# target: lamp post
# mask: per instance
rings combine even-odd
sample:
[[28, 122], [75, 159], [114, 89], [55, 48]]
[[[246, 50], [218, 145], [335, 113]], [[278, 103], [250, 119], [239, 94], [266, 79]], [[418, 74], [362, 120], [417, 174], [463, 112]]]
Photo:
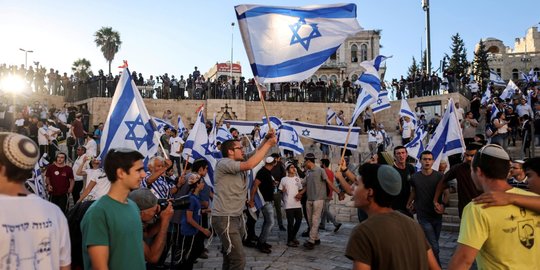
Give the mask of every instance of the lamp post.
[[430, 33], [430, 19], [429, 4], [429, 0], [422, 0], [422, 7], [425, 12], [426, 18], [426, 41], [427, 45], [426, 52], [426, 73], [427, 75], [431, 74], [431, 54]]
[[20, 51], [23, 51], [25, 54], [25, 68], [27, 68], [27, 57], [28, 53], [32, 53], [35, 51], [31, 50], [26, 50], [22, 48], [20, 48]]
[[234, 28], [235, 24], [233, 21], [231, 24], [231, 52], [230, 67], [230, 71], [231, 83], [233, 79], [232, 71], [233, 73], [233, 53], [234, 35]]

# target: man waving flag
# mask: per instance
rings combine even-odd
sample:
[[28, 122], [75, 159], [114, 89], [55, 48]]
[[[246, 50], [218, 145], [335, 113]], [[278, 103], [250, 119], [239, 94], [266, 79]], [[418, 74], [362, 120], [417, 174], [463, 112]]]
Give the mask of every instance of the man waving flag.
[[138, 151], [145, 156], [145, 165], [150, 158], [156, 154], [159, 143], [157, 135], [153, 134], [157, 131], [146, 108], [142, 98], [133, 80], [127, 67], [126, 66], [123, 70], [115, 91], [107, 118], [105, 122], [100, 144], [101, 152], [101, 158], [103, 161], [110, 148], [128, 148]]
[[347, 37], [353, 35], [362, 30], [356, 19], [356, 4], [335, 4], [333, 5], [321, 5], [305, 7], [287, 7], [248, 5], [237, 5], [235, 9], [246, 52], [255, 78], [260, 84], [265, 83], [295, 81], [302, 81], [312, 75], [339, 47]]

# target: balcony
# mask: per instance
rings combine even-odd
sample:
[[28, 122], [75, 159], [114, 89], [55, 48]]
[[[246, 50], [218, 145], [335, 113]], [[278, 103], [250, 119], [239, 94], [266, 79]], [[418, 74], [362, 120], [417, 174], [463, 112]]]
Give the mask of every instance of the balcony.
[[338, 62], [337, 60], [333, 60], [329, 59], [320, 67], [323, 69], [328, 69], [341, 68], [345, 68], [347, 67], [346, 63], [342, 62]]

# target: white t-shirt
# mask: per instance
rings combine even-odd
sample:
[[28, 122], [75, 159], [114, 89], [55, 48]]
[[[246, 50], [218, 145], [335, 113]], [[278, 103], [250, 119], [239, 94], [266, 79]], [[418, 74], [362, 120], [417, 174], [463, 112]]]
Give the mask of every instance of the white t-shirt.
[[[80, 166], [86, 166], [86, 164], [84, 162], [84, 158], [86, 155], [86, 153], [78, 157], [77, 158], [74, 162], [72, 168], [74, 176], [74, 180], [77, 181], [83, 181], [84, 179], [84, 177], [76, 174], [78, 171]], [[84, 172], [84, 167], [83, 170]]]
[[48, 136], [48, 132], [47, 127], [43, 126], [38, 129], [38, 144], [41, 145], [49, 145], [49, 141], [47, 137]]
[[89, 140], [84, 146], [86, 149], [86, 155], [92, 157], [96, 157], [97, 153], [97, 144], [95, 140], [93, 139], [91, 140]]
[[85, 201], [90, 200], [96, 200], [107, 194], [110, 188], [111, 184], [106, 175], [104, 171], [100, 168], [96, 169], [86, 169], [85, 171], [87, 174], [87, 182], [86, 187], [92, 181], [96, 183], [96, 184], [85, 199]]
[[402, 128], [403, 128], [402, 134], [402, 138], [404, 138], [404, 139], [412, 137], [412, 135], [414, 131], [415, 127], [412, 121], [408, 122], [404, 121], [403, 124]]
[[58, 269], [62, 266], [66, 266], [71, 264], [71, 246], [67, 221], [65, 216], [57, 206], [49, 202], [42, 199], [34, 194], [26, 196], [12, 196], [0, 195], [0, 244], [0, 265], [2, 269]]
[[184, 144], [184, 140], [182, 138], [178, 137], [172, 137], [169, 139], [170, 147], [170, 155], [176, 157], [178, 157], [182, 154], [180, 153], [176, 153], [176, 151], [178, 151], [181, 145]]
[[283, 191], [285, 188], [285, 192], [283, 194], [283, 205], [285, 209], [301, 208], [301, 202], [295, 199], [295, 197], [302, 188], [302, 181], [298, 176], [292, 177], [285, 176], [287, 177], [283, 177], [278, 188]]
[[51, 139], [52, 140], [56, 140], [59, 134], [60, 129], [57, 128], [53, 126], [48, 126], [47, 130], [48, 134]]

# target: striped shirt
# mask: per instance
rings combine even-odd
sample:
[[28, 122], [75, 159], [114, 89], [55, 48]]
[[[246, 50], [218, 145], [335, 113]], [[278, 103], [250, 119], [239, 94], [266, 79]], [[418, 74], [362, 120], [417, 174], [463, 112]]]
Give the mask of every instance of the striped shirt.
[[158, 177], [154, 182], [150, 185], [147, 184], [147, 179], [151, 176], [151, 172], [147, 172], [147, 176], [145, 177], [141, 183], [141, 187], [149, 188], [154, 195], [159, 199], [167, 199], [171, 198], [171, 194], [170, 191], [174, 186], [174, 185], [167, 182], [165, 177], [163, 176]]

